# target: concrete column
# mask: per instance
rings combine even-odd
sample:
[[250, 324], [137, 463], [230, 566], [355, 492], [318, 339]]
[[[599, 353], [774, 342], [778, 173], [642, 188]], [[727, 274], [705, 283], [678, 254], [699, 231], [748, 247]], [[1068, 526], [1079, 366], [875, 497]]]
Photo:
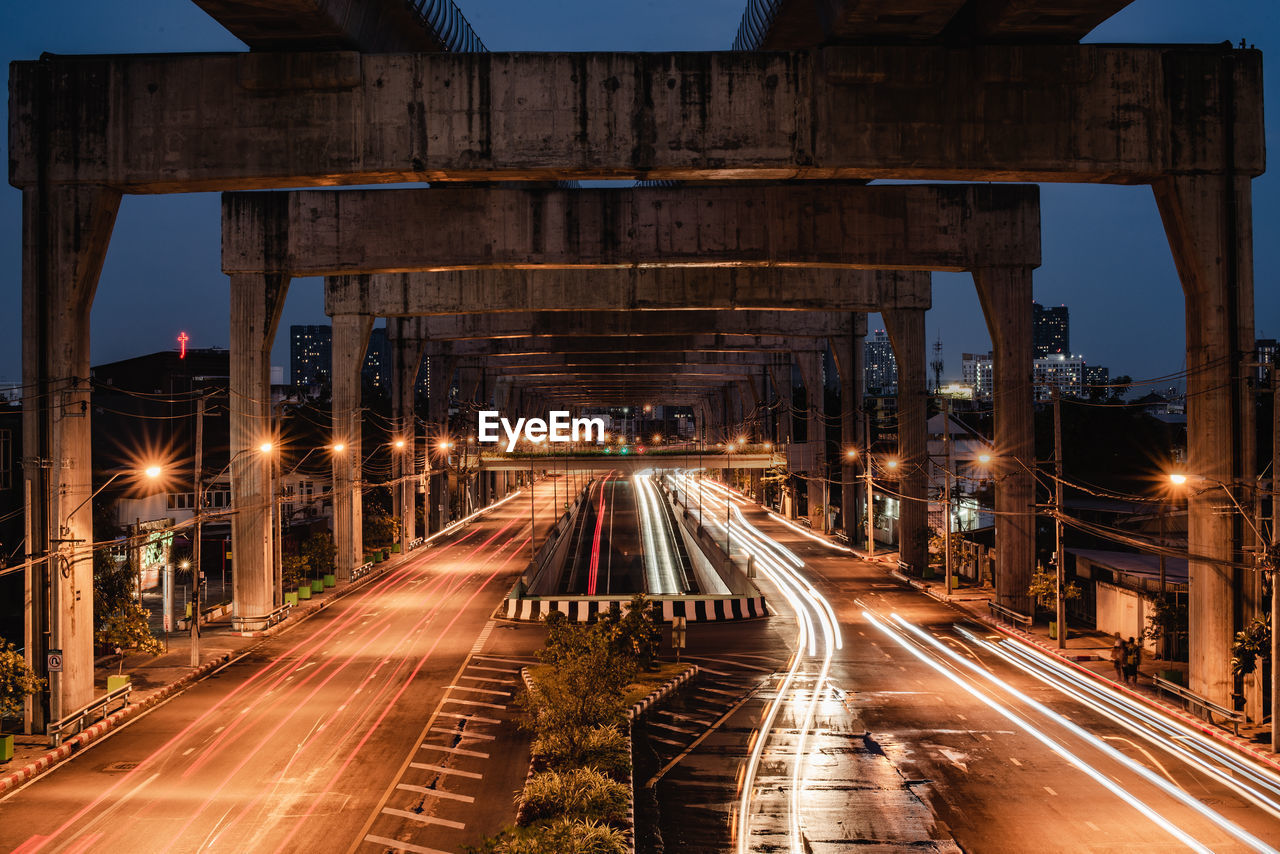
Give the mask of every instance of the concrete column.
[[1035, 462], [1032, 376], [1032, 274], [1030, 268], [988, 268], [974, 271], [974, 278], [992, 342], [993, 356], [993, 395], [995, 459], [991, 467], [996, 480], [995, 584], [998, 603], [1023, 614], [1032, 614], [1033, 602], [1028, 592], [1035, 561], [1035, 522], [1033, 469]]
[[393, 493], [393, 511], [401, 523], [401, 541], [405, 546], [418, 536], [416, 529], [417, 490], [416, 467], [417, 453], [415, 405], [415, 390], [426, 341], [409, 333], [414, 326], [405, 318], [394, 317], [387, 320], [387, 332], [392, 358], [392, 415], [396, 430], [396, 438], [405, 441], [404, 449], [392, 448], [392, 476], [396, 483]]
[[826, 475], [825, 466], [826, 447], [824, 413], [824, 393], [822, 379], [822, 352], [814, 350], [794, 352], [805, 388], [806, 400], [806, 445], [803, 457], [805, 461], [805, 480], [807, 491], [808, 517], [814, 530], [825, 531], [824, 488]]
[[345, 444], [345, 452], [334, 455], [334, 535], [336, 550], [336, 565], [338, 580], [349, 581], [353, 570], [362, 563], [362, 459], [361, 375], [374, 319], [368, 315], [334, 315], [332, 319], [332, 409], [335, 441]]
[[1254, 343], [1253, 262], [1251, 188], [1248, 177], [1201, 175], [1169, 178], [1152, 185], [1180, 276], [1185, 300], [1189, 471], [1205, 478], [1207, 486], [1190, 491], [1188, 524], [1189, 578], [1189, 689], [1229, 708], [1234, 681], [1230, 669], [1232, 634], [1241, 621], [1237, 592], [1246, 590], [1245, 571], [1230, 568], [1227, 562], [1244, 563], [1243, 547], [1252, 533], [1223, 491], [1232, 487], [1241, 506], [1250, 507], [1249, 497], [1237, 485], [1254, 483], [1255, 436], [1252, 391], [1243, 375], [1242, 360]]
[[898, 535], [900, 559], [910, 564], [916, 572], [922, 572], [927, 563], [928, 524], [927, 387], [925, 329], [925, 314], [923, 309], [895, 309], [881, 311], [894, 352], [898, 370], [898, 456], [899, 512]]
[[[829, 339], [841, 382], [841, 490], [842, 505], [841, 526], [851, 542], [856, 542], [865, 529], [860, 524], [860, 510], [865, 500], [864, 490], [861, 477], [864, 463], [864, 442], [862, 427], [864, 376], [864, 341], [867, 325], [866, 314], [858, 313], [853, 316], [853, 332]], [[853, 458], [847, 454], [850, 450], [857, 452]]]
[[230, 355], [230, 471], [233, 502], [236, 512], [232, 519], [233, 610], [246, 630], [258, 627], [253, 618], [264, 617], [274, 609], [276, 572], [272, 524], [272, 469], [278, 451], [263, 455], [258, 449], [264, 442], [279, 443], [273, 431], [270, 401], [270, 355], [290, 278], [276, 274], [249, 274], [231, 276], [230, 315], [231, 340]]
[[[26, 516], [27, 556], [32, 559], [53, 556], [26, 569], [25, 610], [25, 657], [38, 675], [49, 677], [48, 706], [41, 697], [30, 702], [23, 726], [28, 732], [39, 731], [49, 719], [58, 719], [93, 700], [93, 645], [92, 501], [92, 479], [89, 371], [90, 310], [121, 197], [116, 190], [85, 186], [58, 186], [23, 192], [23, 264], [22, 268], [24, 476], [27, 480]], [[46, 657], [49, 648], [63, 650], [63, 672], [47, 674]]]

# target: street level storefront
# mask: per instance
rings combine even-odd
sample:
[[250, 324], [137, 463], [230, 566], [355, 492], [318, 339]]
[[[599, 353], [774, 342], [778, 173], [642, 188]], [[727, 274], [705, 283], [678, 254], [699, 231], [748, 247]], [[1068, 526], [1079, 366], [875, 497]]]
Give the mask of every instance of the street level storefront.
[[[1142, 638], [1162, 591], [1160, 565], [1161, 558], [1155, 555], [1103, 550], [1067, 549], [1069, 571], [1074, 560], [1074, 573], [1080, 584], [1082, 596], [1068, 603], [1072, 618], [1093, 624], [1098, 631], [1128, 637]], [[1164, 592], [1185, 603], [1187, 592], [1188, 568], [1187, 559], [1168, 557], [1164, 559]], [[1150, 653], [1156, 653], [1156, 642], [1148, 638], [1143, 644]]]

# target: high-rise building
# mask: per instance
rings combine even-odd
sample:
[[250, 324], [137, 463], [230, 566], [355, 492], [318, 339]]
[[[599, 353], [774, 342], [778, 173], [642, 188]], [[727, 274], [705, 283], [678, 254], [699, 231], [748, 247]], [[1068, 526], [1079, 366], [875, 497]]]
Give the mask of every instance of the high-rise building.
[[385, 327], [377, 327], [372, 330], [362, 371], [362, 379], [365, 386], [383, 397], [391, 397], [391, 353]]
[[328, 325], [293, 325], [290, 329], [290, 381], [294, 386], [329, 385], [332, 356], [332, 327]]
[[1033, 357], [1039, 358], [1051, 355], [1070, 355], [1069, 312], [1065, 305], [1046, 309], [1038, 303], [1033, 303]]
[[864, 384], [865, 392], [870, 395], [883, 394], [896, 394], [898, 381], [897, 364], [889, 338], [885, 330], [875, 330], [864, 341]]
[[975, 399], [985, 400], [991, 397], [993, 390], [993, 357], [992, 352], [984, 354], [962, 353], [962, 376], [963, 384], [971, 388]]
[[1276, 339], [1257, 339], [1255, 343], [1255, 359], [1258, 364], [1257, 370], [1257, 379], [1261, 382], [1269, 382], [1271, 375], [1271, 369], [1277, 362], [1277, 357], [1280, 353], [1280, 346]]
[[1062, 354], [1055, 354], [1033, 360], [1033, 379], [1035, 386], [1035, 398], [1042, 401], [1052, 399], [1052, 390], [1056, 388], [1060, 394], [1079, 397], [1085, 395], [1085, 362], [1083, 356]]
[[1109, 369], [1104, 366], [1086, 366], [1085, 371], [1085, 377], [1086, 393], [1096, 388], [1102, 388], [1110, 385], [1110, 376]]

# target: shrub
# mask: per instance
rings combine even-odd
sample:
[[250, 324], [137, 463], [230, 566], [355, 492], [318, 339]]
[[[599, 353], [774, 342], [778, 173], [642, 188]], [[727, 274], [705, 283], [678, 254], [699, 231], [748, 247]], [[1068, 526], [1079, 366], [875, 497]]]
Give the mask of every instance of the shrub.
[[628, 788], [593, 769], [580, 768], [564, 771], [544, 771], [528, 780], [519, 800], [522, 811], [522, 823], [528, 824], [547, 819], [561, 818], [588, 819], [613, 823], [626, 817], [629, 797]]
[[631, 761], [624, 733], [612, 726], [597, 726], [586, 732], [584, 736], [572, 741], [560, 733], [549, 733], [536, 739], [533, 745], [533, 753], [543, 757], [552, 768], [561, 768], [574, 764], [593, 768], [614, 778], [623, 776], [630, 767]]
[[503, 834], [492, 848], [493, 854], [622, 854], [626, 851], [624, 834], [620, 831], [597, 822], [565, 819], [559, 819], [526, 828], [518, 828]]
[[12, 644], [0, 639], [0, 717], [20, 717], [23, 713], [25, 697], [40, 692], [45, 686], [45, 680], [36, 676], [21, 653]]

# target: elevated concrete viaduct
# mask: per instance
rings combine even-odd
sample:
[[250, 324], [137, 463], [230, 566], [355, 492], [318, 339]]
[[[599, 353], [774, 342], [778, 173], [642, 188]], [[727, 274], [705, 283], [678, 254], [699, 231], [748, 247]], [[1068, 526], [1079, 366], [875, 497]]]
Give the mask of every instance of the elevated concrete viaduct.
[[[48, 642], [63, 649], [68, 665], [53, 687], [54, 713], [80, 705], [91, 696], [89, 570], [83, 544], [93, 541], [89, 512], [70, 512], [92, 494], [87, 420], [74, 415], [88, 402], [88, 318], [120, 194], [275, 188], [416, 181], [539, 180], [628, 177], [695, 180], [805, 178], [1103, 182], [1153, 185], [1182, 281], [1188, 320], [1189, 463], [1194, 472], [1232, 485], [1252, 476], [1252, 416], [1239, 366], [1253, 339], [1250, 179], [1264, 170], [1260, 54], [1217, 46], [928, 46], [841, 47], [786, 54], [397, 54], [318, 53], [47, 58], [10, 66], [10, 182], [24, 191], [23, 307], [24, 317], [24, 447], [29, 449], [29, 594], [39, 615], [45, 591], [61, 605]], [[1213, 560], [1240, 562], [1244, 536], [1240, 519], [1218, 513], [1204, 494], [1190, 504], [1192, 689], [1220, 703], [1230, 703], [1229, 650], [1235, 612], [1232, 573]], [[233, 276], [233, 326], [259, 334], [278, 310], [280, 288], [237, 294]], [[33, 619], [26, 652], [42, 668], [45, 628]], [[248, 356], [232, 369], [234, 381], [250, 383], [265, 366]], [[56, 554], [66, 560], [67, 573], [46, 573]], [[261, 464], [241, 458], [240, 477]]]

